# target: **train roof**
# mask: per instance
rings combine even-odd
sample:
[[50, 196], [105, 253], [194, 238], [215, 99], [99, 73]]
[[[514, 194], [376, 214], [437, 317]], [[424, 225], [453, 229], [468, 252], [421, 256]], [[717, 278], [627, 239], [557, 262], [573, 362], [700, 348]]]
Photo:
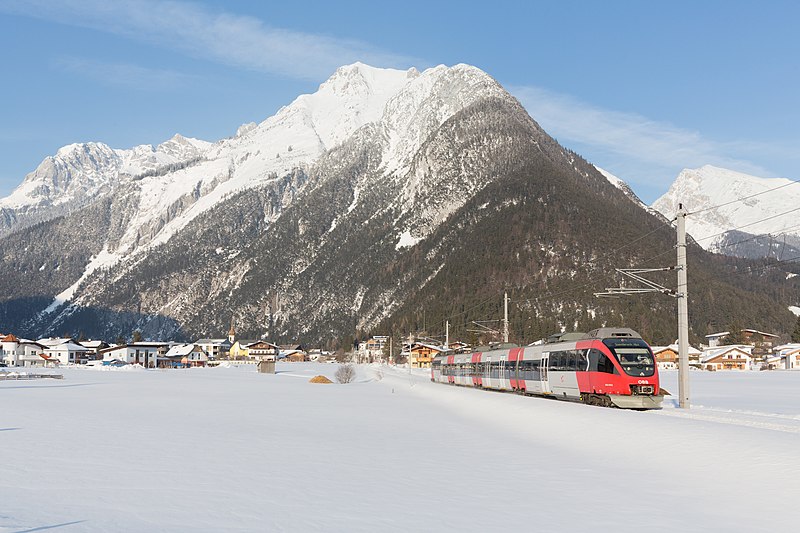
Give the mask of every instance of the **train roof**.
[[585, 338], [590, 339], [623, 338], [641, 338], [640, 334], [630, 328], [618, 327], [607, 327], [603, 328], [600, 328], [590, 331]]

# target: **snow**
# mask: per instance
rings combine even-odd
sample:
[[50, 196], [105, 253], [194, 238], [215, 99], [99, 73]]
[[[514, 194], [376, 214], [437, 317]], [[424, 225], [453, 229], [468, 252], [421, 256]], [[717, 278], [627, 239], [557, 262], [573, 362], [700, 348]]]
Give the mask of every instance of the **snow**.
[[[683, 204], [690, 214], [686, 219], [686, 230], [704, 249], [715, 250], [724, 232], [738, 228], [742, 231], [753, 235], [786, 233], [799, 236], [796, 212], [779, 215], [795, 209], [800, 205], [800, 187], [791, 180], [783, 178], [762, 178], [722, 168], [707, 165], [700, 168], [683, 170], [667, 192], [651, 206], [670, 220], [676, 215], [679, 202]], [[702, 210], [751, 196], [744, 201], [736, 202], [711, 210]], [[765, 192], [780, 187], [772, 192]]]
[[91, 257], [81, 277], [69, 287], [54, 297], [53, 302], [42, 311], [42, 315], [51, 313], [61, 305], [69, 301], [75, 294], [80, 285], [94, 272], [99, 268], [106, 268], [115, 264], [119, 259], [119, 255], [108, 251], [106, 246], [97, 255]]
[[800, 307], [796, 306], [789, 306], [788, 308], [790, 312], [792, 312], [795, 316], [799, 316], [800, 318]]
[[[0, 483], [0, 531], [40, 530], [70, 526], [77, 531], [491, 531], [512, 523], [517, 530], [600, 531], [794, 531], [800, 512], [791, 497], [800, 491], [800, 459], [796, 453], [800, 421], [800, 372], [691, 373], [693, 409], [680, 411], [669, 398], [663, 411], [633, 412], [431, 384], [426, 372], [380, 367], [358, 367], [359, 381], [346, 385], [316, 385], [307, 381], [318, 373], [333, 379], [338, 365], [279, 363], [277, 375], [257, 374], [252, 367], [158, 371], [115, 371], [65, 367], [63, 380], [0, 381], [4, 415], [0, 432], [6, 456]], [[677, 393], [675, 372], [662, 374], [667, 388]]]
[[[326, 151], [347, 140], [361, 128], [372, 123], [387, 141], [382, 159], [388, 172], [406, 166], [432, 130], [469, 104], [487, 96], [507, 95], [503, 89], [486, 74], [470, 65], [438, 66], [424, 71], [383, 69], [357, 63], [339, 68], [314, 94], [302, 95], [259, 124], [246, 124], [239, 128], [235, 136], [212, 143], [176, 135], [155, 147], [146, 144], [125, 150], [113, 149], [102, 143], [70, 144], [44, 160], [9, 197], [0, 200], [0, 207], [13, 209], [22, 219], [37, 220], [62, 214], [123, 186], [125, 193], [113, 208], [134, 211], [119, 242], [104, 242], [108, 251], [90, 261], [81, 279], [55, 298], [48, 313], [63, 303], [80, 304], [84, 295], [76, 289], [98, 268], [111, 268], [117, 265], [133, 265], [154, 247], [167, 242], [198, 216], [240, 191], [265, 185], [298, 169], [307, 169]], [[357, 188], [352, 203], [342, 217], [352, 213], [363, 199]], [[334, 219], [331, 231], [339, 220]]]
[[404, 248], [414, 247], [421, 239], [416, 237], [412, 236], [410, 230], [407, 230], [401, 234], [398, 242], [394, 248], [399, 251]]

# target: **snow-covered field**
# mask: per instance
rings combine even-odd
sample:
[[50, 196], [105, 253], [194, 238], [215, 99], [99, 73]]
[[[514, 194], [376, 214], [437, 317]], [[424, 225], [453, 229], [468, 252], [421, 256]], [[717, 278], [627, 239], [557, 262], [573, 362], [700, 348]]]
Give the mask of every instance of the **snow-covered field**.
[[[279, 364], [277, 375], [259, 375], [252, 367], [156, 371], [62, 369], [64, 380], [0, 381], [0, 446], [3, 456], [0, 484], [0, 531], [498, 531], [796, 531], [800, 520], [800, 372], [691, 373], [693, 409], [682, 412], [668, 398], [662, 411], [632, 412], [432, 384], [424, 372], [360, 366], [358, 382], [345, 385], [308, 383], [318, 373], [333, 378], [337, 364]], [[665, 388], [677, 393], [676, 373], [663, 373]]]

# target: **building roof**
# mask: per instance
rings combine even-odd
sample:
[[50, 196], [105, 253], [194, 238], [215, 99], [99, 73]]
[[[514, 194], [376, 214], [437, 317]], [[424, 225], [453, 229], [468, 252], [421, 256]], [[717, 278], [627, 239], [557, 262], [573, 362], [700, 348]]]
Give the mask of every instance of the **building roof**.
[[57, 345], [47, 346], [46, 349], [49, 350], [62, 351], [60, 350], [76, 351], [87, 351], [87, 348], [77, 343], [70, 341], [68, 341]]
[[[679, 353], [679, 344], [671, 344], [667, 346], [651, 346], [654, 355], [663, 351], [669, 350]], [[688, 350], [689, 355], [701, 355], [702, 351], [689, 345]]]
[[247, 347], [261, 341], [253, 340], [247, 340], [237, 339], [234, 343], [234, 345], [238, 343], [240, 347]]
[[130, 343], [124, 344], [112, 345], [107, 348], [99, 350], [100, 353], [104, 353], [128, 348], [159, 348], [169, 346], [173, 343], [167, 342], [139, 342], [137, 343]]
[[225, 344], [230, 342], [227, 338], [221, 338], [213, 339], [206, 338], [202, 339], [198, 339], [195, 343], [196, 344]]
[[777, 335], [753, 329], [744, 329], [742, 331], [744, 332], [748, 332], [752, 334], [759, 334], [763, 336], [764, 337], [779, 338], [779, 335]]
[[730, 334], [729, 330], [724, 332], [716, 333], [707, 335], [704, 337], [708, 339], [719, 338], [729, 335]]
[[0, 337], [0, 342], [18, 342], [18, 338], [12, 334], [8, 334]]
[[42, 345], [47, 347], [54, 346], [68, 342], [74, 342], [74, 340], [70, 338], [43, 338], [36, 341], [36, 342]]
[[80, 344], [88, 348], [98, 348], [103, 345], [107, 345], [108, 344], [104, 341], [100, 340], [89, 340], [85, 341], [81, 341]]
[[722, 356], [732, 351], [737, 351], [749, 358], [753, 356], [745, 350], [744, 350], [742, 346], [728, 346], [711, 349], [704, 352], [700, 363], [704, 363], [709, 361], [720, 356]]
[[421, 347], [440, 352], [444, 352], [448, 350], [447, 349], [443, 347], [419, 342], [415, 342], [411, 347], [410, 349], [412, 350], [416, 347]]
[[187, 356], [192, 353], [196, 351], [203, 352], [201, 353], [205, 354], [204, 350], [195, 344], [191, 343], [189, 344], [185, 344], [172, 346], [166, 354], [165, 357], [180, 357]]

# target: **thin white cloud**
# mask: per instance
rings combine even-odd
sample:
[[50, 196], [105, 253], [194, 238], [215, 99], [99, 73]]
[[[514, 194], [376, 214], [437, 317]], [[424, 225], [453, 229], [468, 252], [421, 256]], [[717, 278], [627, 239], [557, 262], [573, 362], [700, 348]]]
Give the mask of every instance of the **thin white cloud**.
[[116, 85], [140, 91], [159, 91], [167, 89], [176, 89], [197, 81], [198, 77], [170, 70], [156, 69], [125, 63], [106, 63], [85, 58], [71, 57], [60, 57], [54, 61], [55, 66], [62, 70], [88, 78], [105, 85]]
[[774, 176], [771, 172], [755, 161], [764, 159], [764, 153], [781, 153], [785, 156], [789, 152], [774, 144], [751, 142], [718, 142], [703, 137], [700, 133], [680, 128], [670, 124], [651, 120], [637, 114], [612, 111], [593, 106], [570, 96], [555, 93], [539, 87], [521, 86], [510, 89], [534, 119], [550, 134], [572, 148], [580, 147], [577, 151], [595, 163], [605, 167], [633, 185], [643, 185], [654, 191], [659, 189], [664, 193], [681, 169], [698, 167], [709, 164], [764, 177]]
[[8, 0], [0, 4], [0, 11], [43, 19], [63, 24], [105, 32], [177, 50], [197, 58], [209, 59], [223, 64], [295, 78], [312, 79], [324, 79], [339, 66], [357, 61], [384, 67], [408, 67], [415, 63], [414, 59], [380, 50], [364, 42], [272, 27], [257, 18], [213, 11], [201, 5], [182, 2], [157, 2], [150, 0]]

